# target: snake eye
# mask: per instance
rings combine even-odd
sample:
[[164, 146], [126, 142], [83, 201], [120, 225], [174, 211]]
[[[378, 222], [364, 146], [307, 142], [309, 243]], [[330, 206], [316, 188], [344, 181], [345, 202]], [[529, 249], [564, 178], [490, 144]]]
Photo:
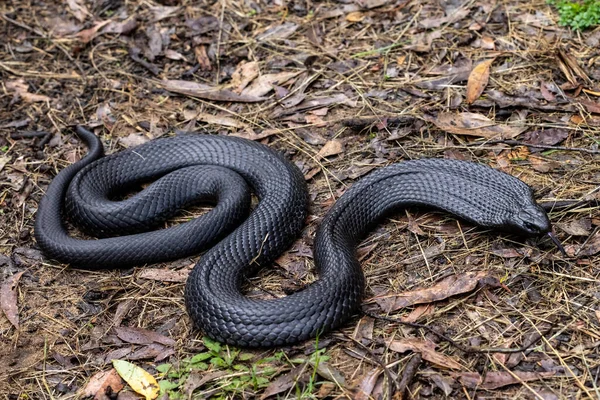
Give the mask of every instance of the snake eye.
[[524, 225], [526, 229], [533, 233], [540, 233], [540, 228], [534, 224], [528, 221], [524, 221]]

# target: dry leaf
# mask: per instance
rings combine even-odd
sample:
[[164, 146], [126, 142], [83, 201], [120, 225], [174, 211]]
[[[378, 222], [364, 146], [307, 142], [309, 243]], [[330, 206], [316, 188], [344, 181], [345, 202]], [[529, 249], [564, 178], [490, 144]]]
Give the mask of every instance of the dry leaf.
[[587, 111], [591, 113], [593, 113], [600, 114], [600, 104], [596, 102], [589, 100], [581, 98], [580, 97], [577, 101], [582, 104]]
[[254, 61], [239, 64], [235, 70], [232, 75], [231, 84], [234, 88], [234, 92], [241, 93], [243, 89], [259, 75], [259, 63]]
[[5, 81], [5, 85], [8, 90], [16, 93], [24, 100], [28, 102], [46, 102], [51, 100], [51, 98], [47, 96], [29, 93], [27, 84], [23, 78], [12, 81]]
[[379, 377], [384, 370], [380, 368], [376, 368], [366, 372], [364, 377], [360, 381], [360, 385], [356, 390], [354, 396], [354, 400], [368, 400], [372, 399], [371, 395], [374, 389], [376, 384]]
[[146, 344], [159, 343], [168, 346], [174, 346], [176, 342], [172, 339], [153, 331], [141, 328], [131, 327], [115, 327], [115, 331], [118, 337], [122, 340], [129, 343], [138, 344]]
[[0, 156], [0, 173], [6, 165], [7, 163], [11, 161], [11, 158], [9, 157], [4, 156]]
[[364, 13], [363, 13], [360, 11], [354, 11], [356, 12], [352, 12], [346, 15], [346, 20], [350, 22], [358, 22], [362, 21], [365, 17]]
[[212, 70], [212, 68], [211, 63], [206, 50], [206, 46], [205, 45], [195, 46], [194, 51], [196, 56], [196, 60], [197, 60], [200, 66], [200, 69], [204, 71], [208, 71]]
[[406, 307], [417, 304], [426, 304], [445, 299], [458, 294], [469, 292], [475, 289], [480, 282], [484, 282], [487, 284], [497, 282], [496, 278], [490, 275], [485, 271], [472, 271], [461, 274], [449, 276], [433, 286], [428, 288], [419, 289], [397, 294], [390, 294], [374, 297], [373, 300], [377, 302], [383, 311], [390, 312]]
[[436, 307], [432, 304], [427, 304], [425, 305], [419, 305], [415, 307], [411, 313], [407, 316], [401, 318], [402, 321], [407, 322], [416, 322], [420, 317], [427, 315], [431, 315], [434, 311]]
[[186, 60], [185, 56], [178, 52], [170, 49], [166, 49], [164, 53], [166, 58], [177, 61], [184, 61]]
[[311, 376], [304, 365], [300, 365], [295, 367], [291, 371], [284, 375], [280, 376], [269, 384], [269, 385], [260, 397], [261, 400], [265, 399], [276, 394], [281, 393], [288, 390], [298, 384], [307, 383]]
[[492, 64], [495, 59], [490, 59], [492, 60], [487, 60], [480, 63], [473, 69], [469, 76], [467, 84], [466, 95], [466, 100], [468, 104], [471, 104], [480, 97], [488, 83], [489, 78], [490, 74], [490, 68]]
[[67, 3], [72, 12], [75, 17], [75, 18], [79, 20], [79, 22], [84, 22], [87, 17], [91, 15], [90, 13], [83, 2], [83, 0], [67, 0]]
[[263, 96], [270, 92], [276, 86], [282, 85], [299, 74], [301, 72], [291, 71], [293, 72], [284, 72], [272, 74], [267, 74], [260, 76], [252, 82], [253, 83], [242, 90], [241, 95], [248, 96], [254, 96], [258, 97]]
[[323, 158], [334, 155], [340, 154], [344, 149], [343, 143], [337, 139], [333, 139], [325, 143], [325, 144], [317, 154], [317, 158]]
[[19, 320], [17, 298], [17, 285], [19, 280], [25, 271], [21, 271], [7, 278], [0, 287], [0, 306], [8, 319], [15, 328], [19, 330]]
[[126, 148], [138, 146], [145, 143], [149, 141], [150, 139], [143, 134], [142, 133], [134, 132], [125, 137], [122, 137], [118, 138], [119, 143], [120, 143]]
[[157, 398], [159, 393], [160, 388], [155, 378], [143, 369], [129, 362], [121, 360], [112, 360], [113, 365], [119, 374], [130, 386], [134, 391], [144, 396], [148, 400]]
[[89, 396], [94, 396], [95, 400], [107, 399], [106, 392], [118, 393], [123, 389], [124, 385], [119, 375], [115, 369], [111, 369], [110, 371], [101, 371], [92, 376], [86, 385], [82, 392], [82, 396], [86, 397]]
[[261, 34], [257, 35], [256, 40], [260, 42], [260, 41], [271, 40], [279, 40], [284, 39], [292, 35], [299, 27], [298, 25], [292, 22], [285, 22], [285, 23], [269, 28]]
[[224, 126], [240, 128], [245, 128], [248, 126], [240, 121], [234, 118], [224, 115], [215, 115], [204, 113], [199, 113], [194, 116], [197, 120], [210, 124], [220, 125]]
[[102, 33], [114, 33], [123, 35], [127, 35], [137, 28], [137, 17], [134, 15], [122, 21], [111, 21], [102, 31]]
[[272, 136], [281, 132], [280, 130], [276, 129], [266, 129], [259, 133], [255, 133], [251, 128], [247, 128], [247, 129], [234, 132], [230, 133], [231, 136], [241, 137], [247, 139], [255, 141], [264, 139], [268, 137]]
[[192, 395], [195, 390], [205, 384], [228, 374], [228, 371], [218, 371], [207, 373], [201, 373], [197, 371], [193, 371], [188, 378], [185, 383], [183, 388], [186, 394], [188, 399], [192, 399]]
[[501, 371], [494, 371], [485, 373], [485, 379], [482, 379], [481, 375], [476, 372], [451, 373], [452, 376], [460, 380], [460, 382], [468, 388], [495, 389], [509, 385], [524, 382], [538, 380], [554, 376], [556, 372], [533, 372], [515, 371], [511, 372]]
[[557, 222], [555, 225], [565, 232], [570, 235], [577, 236], [588, 236], [591, 232], [592, 225], [590, 218], [582, 218], [566, 223], [561, 223]]
[[[402, 260], [400, 264], [410, 265], [423, 260], [426, 259], [428, 260], [441, 254], [442, 254], [445, 248], [445, 242], [433, 245], [424, 249], [422, 253], [416, 254], [415, 256]], [[416, 228], [415, 231], [421, 233], [416, 233], [422, 235], [425, 233], [416, 225], [412, 229]]]
[[99, 35], [99, 30], [110, 23], [110, 19], [105, 21], [102, 21], [97, 23], [91, 28], [78, 32], [76, 35], [83, 44], [87, 44], [92, 40]]
[[495, 46], [494, 39], [491, 37], [487, 36], [483, 36], [481, 39], [481, 47], [482, 49], [491, 50], [495, 50]]
[[389, 349], [396, 352], [403, 353], [410, 350], [421, 354], [422, 358], [434, 364], [445, 368], [454, 369], [464, 369], [461, 364], [450, 357], [442, 354], [435, 351], [435, 344], [428, 340], [412, 338], [406, 338], [398, 340], [392, 341], [389, 346]]
[[194, 265], [193, 264], [187, 268], [179, 270], [167, 269], [169, 268], [161, 269], [144, 269], [138, 276], [143, 279], [154, 280], [163, 282], [167, 282], [184, 283], [187, 279], [190, 272]]
[[517, 136], [528, 128], [524, 126], [508, 125], [499, 125], [494, 121], [480, 114], [467, 112], [459, 113], [444, 112], [438, 114], [437, 118], [426, 116], [424, 118], [433, 123], [440, 129], [456, 134], [475, 136], [491, 139], [509, 139]]
[[600, 252], [600, 231], [598, 231], [584, 246], [582, 250], [578, 252], [578, 256], [592, 256]]
[[162, 83], [166, 90], [173, 92], [215, 101], [236, 102], [257, 102], [264, 101], [265, 98], [253, 96], [240, 95], [229, 90], [224, 89], [200, 83], [180, 80], [163, 80]]
[[546, 129], [531, 131], [524, 134], [523, 139], [523, 143], [534, 145], [555, 145], [561, 142], [566, 139], [570, 135], [566, 129], [556, 128], [549, 128], [551, 129]]

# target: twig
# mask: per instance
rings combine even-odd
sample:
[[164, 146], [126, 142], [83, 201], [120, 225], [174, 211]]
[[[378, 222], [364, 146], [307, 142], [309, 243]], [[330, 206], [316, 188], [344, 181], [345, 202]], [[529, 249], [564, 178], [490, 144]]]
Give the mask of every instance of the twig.
[[469, 147], [475, 147], [483, 144], [487, 145], [492, 144], [507, 144], [513, 146], [523, 146], [537, 148], [547, 150], [575, 151], [588, 153], [589, 154], [600, 154], [600, 150], [595, 150], [583, 148], [573, 147], [558, 146], [529, 144], [521, 141], [515, 140], [502, 139], [500, 140], [494, 140], [488, 141], [484, 143], [473, 143], [466, 145]]
[[[383, 320], [415, 328], [424, 329], [430, 332], [449, 343], [453, 346], [466, 353], [474, 354], [501, 353], [516, 353], [528, 351], [531, 346], [525, 346], [518, 348], [511, 349], [509, 348], [489, 348], [465, 346], [458, 343], [452, 339], [445, 335], [436, 331], [432, 328], [426, 325], [403, 321], [399, 319], [389, 317], [376, 314], [369, 311], [363, 310], [364, 314], [376, 319]], [[554, 325], [552, 325], [544, 334], [550, 332]]]

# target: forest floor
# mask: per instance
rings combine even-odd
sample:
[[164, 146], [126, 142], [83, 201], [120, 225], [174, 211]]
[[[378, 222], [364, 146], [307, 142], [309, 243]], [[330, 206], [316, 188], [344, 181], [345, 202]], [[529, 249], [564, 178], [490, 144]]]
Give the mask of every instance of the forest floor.
[[[9, 0], [0, 3], [0, 226], [0, 388], [0, 394], [9, 399], [140, 398], [133, 390], [139, 378], [120, 379], [112, 360], [125, 360], [149, 373], [160, 384], [161, 398], [265, 399], [318, 398], [379, 399], [428, 398], [600, 399], [600, 97], [600, 29], [577, 32], [559, 25], [557, 11], [543, 0], [465, 1], [356, 0], [332, 1], [229, 1]], [[44, 257], [33, 238], [33, 223], [39, 202], [54, 175], [86, 154], [86, 147], [72, 131], [76, 124], [88, 125], [102, 140], [108, 154], [181, 130], [246, 137], [282, 151], [305, 175], [311, 198], [310, 218], [295, 246], [244, 288], [252, 296], [267, 298], [299, 290], [317, 279], [312, 257], [313, 234], [327, 211], [349, 186], [372, 170], [403, 160], [430, 157], [476, 161], [516, 176], [533, 187], [536, 199], [548, 209], [555, 233], [566, 249], [565, 256], [546, 238], [521, 238], [473, 226], [443, 213], [407, 209], [382, 222], [359, 246], [358, 255], [368, 283], [362, 313], [335, 331], [296, 346], [259, 350], [237, 349], [212, 342], [190, 324], [182, 293], [187, 274], [201, 255], [169, 263], [101, 271], [75, 269]], [[207, 210], [196, 207], [174, 218], [175, 223]], [[399, 324], [397, 319], [423, 326]]]

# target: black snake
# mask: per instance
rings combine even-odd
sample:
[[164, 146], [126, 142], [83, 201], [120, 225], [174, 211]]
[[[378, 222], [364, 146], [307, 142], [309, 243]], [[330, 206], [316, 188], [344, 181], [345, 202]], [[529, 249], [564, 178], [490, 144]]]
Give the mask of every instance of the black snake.
[[[425, 206], [446, 211], [473, 223], [529, 235], [550, 233], [551, 227], [546, 212], [535, 203], [530, 187], [515, 177], [475, 163], [440, 159], [426, 159], [402, 162], [379, 169], [358, 181], [334, 204], [321, 223], [314, 241], [314, 260], [320, 278], [301, 291], [282, 298], [259, 300], [247, 298], [239, 291], [244, 278], [275, 259], [291, 245], [302, 229], [308, 210], [307, 188], [303, 176], [295, 165], [267, 146], [239, 138], [205, 134], [186, 134], [157, 139], [136, 147], [104, 157], [102, 144], [94, 134], [78, 126], [76, 131], [88, 144], [89, 152], [82, 160], [64, 169], [53, 179], [39, 205], [35, 225], [35, 238], [46, 255], [59, 261], [86, 268], [110, 268], [154, 263], [189, 256], [209, 248], [192, 271], [186, 283], [185, 300], [188, 312], [195, 325], [215, 340], [242, 346], [275, 346], [295, 343], [339, 326], [357, 312], [363, 298], [364, 278], [354, 250], [366, 233], [385, 216], [407, 206]], [[216, 205], [213, 210], [194, 220], [163, 229], [164, 220], [175, 215], [177, 209], [199, 201]], [[66, 216], [85, 232], [101, 239], [85, 240], [70, 237], [63, 220]], [[122, 201], [118, 198], [135, 186], [156, 180], [144, 190]], [[250, 189], [259, 197], [258, 205], [250, 212]]]

